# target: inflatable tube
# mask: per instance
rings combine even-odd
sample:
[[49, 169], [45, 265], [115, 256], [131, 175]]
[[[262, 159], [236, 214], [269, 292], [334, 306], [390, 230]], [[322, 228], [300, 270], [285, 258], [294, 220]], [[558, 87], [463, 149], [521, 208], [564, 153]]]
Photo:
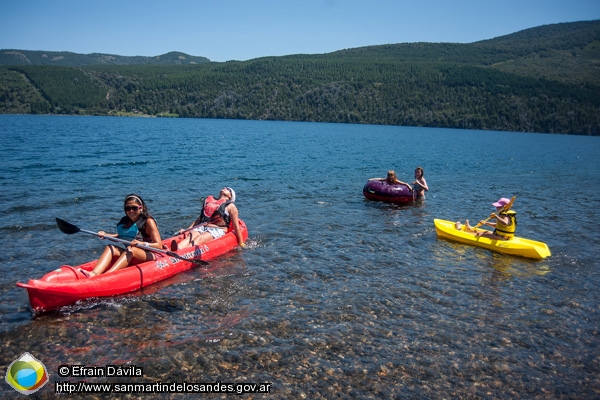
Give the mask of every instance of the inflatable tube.
[[370, 200], [399, 204], [405, 204], [414, 202], [413, 191], [408, 187], [401, 184], [390, 185], [386, 182], [375, 179], [367, 181], [363, 188], [363, 193], [364, 197]]

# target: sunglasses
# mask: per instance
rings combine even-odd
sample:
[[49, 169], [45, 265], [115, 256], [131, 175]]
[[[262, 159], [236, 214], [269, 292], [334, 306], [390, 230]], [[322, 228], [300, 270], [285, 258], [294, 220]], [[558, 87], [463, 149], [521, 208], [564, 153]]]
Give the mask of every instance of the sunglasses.
[[142, 206], [125, 206], [124, 208], [125, 212], [134, 211], [139, 210], [143, 208]]

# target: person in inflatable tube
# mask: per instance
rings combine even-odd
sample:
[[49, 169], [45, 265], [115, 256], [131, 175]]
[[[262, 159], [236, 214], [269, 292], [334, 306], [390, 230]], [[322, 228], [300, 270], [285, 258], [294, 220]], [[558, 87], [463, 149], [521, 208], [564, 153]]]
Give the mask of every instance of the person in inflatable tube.
[[387, 173], [387, 177], [385, 178], [373, 178], [369, 179], [369, 181], [374, 180], [384, 181], [388, 183], [390, 185], [394, 185], [398, 184], [407, 186], [411, 191], [413, 190], [411, 186], [408, 183], [398, 180], [396, 174], [394, 170], [389, 170]]
[[240, 247], [244, 248], [246, 247], [239, 227], [238, 210], [234, 203], [236, 198], [234, 190], [230, 187], [225, 187], [220, 190], [219, 198], [215, 199], [212, 195], [205, 200], [199, 217], [185, 230], [180, 230], [179, 234], [189, 231], [185, 238], [178, 244], [174, 239], [171, 243], [171, 250], [175, 251], [181, 249], [191, 246], [195, 246], [207, 242], [225, 235], [231, 223], [234, 230]]
[[[488, 219], [480, 221], [478, 225], [486, 225], [495, 228], [493, 232], [485, 230], [478, 230], [470, 226], [469, 221], [465, 220], [465, 232], [472, 234], [476, 236], [481, 236], [497, 240], [511, 240], [515, 235], [517, 223], [516, 216], [516, 212], [511, 209], [504, 209], [512, 200], [505, 198], [500, 198], [498, 201], [492, 204], [496, 209], [496, 213], [491, 214]], [[456, 223], [456, 229], [460, 230], [462, 226], [459, 220]], [[489, 219], [496, 219], [496, 222], [488, 222]]]
[[[141, 244], [147, 247], [153, 247], [158, 249], [162, 249], [162, 243], [156, 220], [149, 214], [147, 206], [140, 196], [136, 194], [129, 194], [124, 201], [124, 210], [126, 215], [118, 222], [116, 234], [109, 234], [103, 231], [98, 232], [99, 238], [110, 237], [115, 237], [126, 240], [132, 243], [125, 248], [110, 244], [106, 246], [96, 265], [92, 271], [80, 270], [82, 274], [89, 278], [101, 274], [118, 270], [127, 267], [134, 260], [142, 262], [154, 260], [156, 256], [152, 252], [136, 247], [135, 244]], [[115, 257], [117, 259], [111, 267], [110, 264]]]

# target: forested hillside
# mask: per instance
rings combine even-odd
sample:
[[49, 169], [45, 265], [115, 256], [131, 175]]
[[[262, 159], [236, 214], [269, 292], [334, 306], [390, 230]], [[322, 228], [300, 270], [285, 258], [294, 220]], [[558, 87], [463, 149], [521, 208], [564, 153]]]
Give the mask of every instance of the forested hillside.
[[321, 55], [297, 55], [261, 58], [242, 62], [179, 64], [138, 63], [134, 65], [119, 65], [106, 63], [67, 65], [5, 65], [0, 68], [0, 113], [43, 113], [101, 115], [144, 115], [182, 117], [284, 120], [380, 124], [596, 135], [600, 135], [600, 20], [538, 27], [502, 37], [470, 44], [428, 43], [395, 44], [349, 49]]

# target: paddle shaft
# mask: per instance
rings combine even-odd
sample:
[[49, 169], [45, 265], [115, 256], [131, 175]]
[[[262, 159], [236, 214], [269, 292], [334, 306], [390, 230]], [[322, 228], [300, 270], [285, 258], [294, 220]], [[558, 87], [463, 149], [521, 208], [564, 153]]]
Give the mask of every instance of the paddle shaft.
[[[130, 241], [110, 236], [104, 236], [105, 239], [116, 242], [123, 243], [128, 245], [132, 245], [147, 251], [159, 253], [163, 254], [186, 261], [197, 263], [205, 265], [208, 264], [206, 261], [195, 259], [188, 259], [179, 255], [174, 252], [143, 245], [139, 243], [135, 244], [135, 245]], [[98, 236], [97, 233], [88, 230], [80, 229], [81, 232], [87, 233]]]
[[[101, 238], [120, 243], [123, 243], [129, 245], [133, 245], [131, 241], [129, 241], [115, 237], [106, 235], [102, 237]], [[166, 251], [159, 249], [153, 248], [155, 247], [146, 246], [140, 243], [138, 243], [133, 246], [137, 247], [150, 251], [166, 252]], [[79, 229], [80, 232], [82, 232], [97, 236], [100, 236], [95, 232], [83, 229]]]
[[[130, 241], [110, 236], [104, 236], [104, 238], [111, 241], [135, 246], [144, 250], [156, 253], [164, 254], [175, 258], [194, 263], [201, 265], [207, 265], [207, 262], [199, 259], [190, 259], [183, 257], [178, 254], [174, 252], [143, 245], [139, 243], [134, 244]], [[57, 224], [62, 232], [67, 234], [71, 234], [81, 232], [96, 236], [98, 237], [97, 232], [81, 229], [76, 226], [58, 218], [56, 218]]]

